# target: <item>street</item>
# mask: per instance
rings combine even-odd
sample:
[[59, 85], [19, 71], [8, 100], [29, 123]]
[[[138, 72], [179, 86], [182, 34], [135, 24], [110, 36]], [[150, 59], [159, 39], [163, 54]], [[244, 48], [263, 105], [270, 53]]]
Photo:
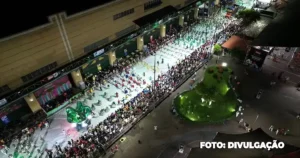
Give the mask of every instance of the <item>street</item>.
[[[232, 134], [237, 134], [246, 133], [245, 129], [240, 127], [238, 123], [241, 117], [231, 119], [223, 123], [207, 124], [201, 124], [184, 121], [177, 117], [171, 114], [170, 110], [173, 98], [179, 93], [190, 88], [187, 81], [151, 113], [142, 120], [130, 131], [123, 137], [127, 139], [123, 142], [117, 141], [120, 148], [118, 152], [113, 155], [109, 153], [104, 157], [112, 157], [116, 158], [127, 157], [152, 157], [171, 157], [172, 153], [176, 158], [180, 143], [188, 144], [192, 142], [208, 141], [213, 139], [217, 132]], [[249, 72], [249, 76], [244, 74], [244, 66], [237, 63], [228, 57], [222, 57], [218, 63], [227, 62], [229, 67], [233, 69], [238, 78], [241, 82], [241, 86], [238, 90], [243, 101], [244, 110], [243, 119], [254, 129], [261, 128], [273, 138], [285, 141], [287, 143], [300, 147], [300, 140], [299, 135], [300, 133], [299, 120], [296, 120], [296, 113], [300, 111], [299, 103], [300, 93], [295, 93], [295, 88], [289, 83], [279, 83], [272, 87], [269, 86], [271, 71], [253, 72]], [[291, 132], [291, 136], [280, 136], [270, 132], [268, 129], [272, 125], [276, 128], [288, 128]], [[255, 95], [259, 89], [265, 89], [260, 100], [255, 99]], [[200, 69], [197, 73], [196, 81], [201, 81], [204, 70]], [[215, 64], [215, 58], [209, 62], [209, 66]], [[194, 143], [193, 148], [199, 146], [199, 143]], [[157, 126], [157, 130], [154, 130], [154, 126]], [[139, 139], [142, 143], [138, 143]], [[190, 151], [188, 149], [184, 151]]]

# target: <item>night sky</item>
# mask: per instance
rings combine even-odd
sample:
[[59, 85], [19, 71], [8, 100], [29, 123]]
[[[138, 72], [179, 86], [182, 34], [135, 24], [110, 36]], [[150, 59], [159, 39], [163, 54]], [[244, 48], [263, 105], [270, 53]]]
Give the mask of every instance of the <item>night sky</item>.
[[1, 1], [0, 4], [1, 28], [0, 35], [0, 39], [29, 29], [46, 23], [48, 22], [48, 16], [59, 12], [66, 11], [68, 15], [71, 15], [97, 6], [115, 0], [100, 0], [78, 1], [66, 1], [70, 3], [59, 3], [55, 1], [43, 0], [45, 1], [38, 1], [34, 2], [30, 1]]

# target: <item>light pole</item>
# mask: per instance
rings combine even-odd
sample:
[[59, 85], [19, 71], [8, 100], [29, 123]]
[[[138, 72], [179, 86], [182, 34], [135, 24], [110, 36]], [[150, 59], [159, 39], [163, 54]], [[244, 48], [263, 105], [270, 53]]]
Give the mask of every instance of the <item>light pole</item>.
[[153, 84], [152, 92], [156, 91], [155, 90], [155, 83], [156, 69], [156, 52], [155, 50], [154, 57], [154, 71]]

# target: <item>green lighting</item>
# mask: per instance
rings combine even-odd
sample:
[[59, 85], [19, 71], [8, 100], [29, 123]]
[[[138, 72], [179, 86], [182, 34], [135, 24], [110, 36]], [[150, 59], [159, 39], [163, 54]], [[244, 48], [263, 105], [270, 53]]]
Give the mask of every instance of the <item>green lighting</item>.
[[229, 107], [229, 111], [231, 112], [235, 112], [235, 109], [231, 107]]
[[154, 22], [153, 28], [158, 28], [159, 27], [159, 23], [157, 21], [155, 24]]
[[236, 104], [236, 97], [233, 90], [229, 87], [228, 83], [230, 74], [231, 73], [231, 69], [217, 66], [213, 66], [208, 68], [205, 72], [204, 79], [199, 83], [192, 89], [184, 92], [178, 95], [174, 100], [174, 105], [179, 115], [184, 118], [190, 121], [195, 122], [207, 122], [223, 120], [231, 116], [235, 112]]
[[66, 109], [67, 117], [67, 121], [70, 123], [79, 123], [87, 119], [87, 118], [91, 113], [92, 112], [90, 107], [88, 106], [83, 105], [83, 103], [81, 102], [77, 102], [77, 104], [76, 109], [72, 108], [73, 107], [69, 107]]

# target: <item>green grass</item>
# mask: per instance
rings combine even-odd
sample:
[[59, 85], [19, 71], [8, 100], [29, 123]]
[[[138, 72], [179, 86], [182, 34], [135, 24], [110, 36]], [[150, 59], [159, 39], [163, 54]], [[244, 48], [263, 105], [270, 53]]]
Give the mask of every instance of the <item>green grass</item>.
[[228, 82], [231, 70], [227, 68], [223, 68], [223, 73], [219, 73], [219, 69], [216, 65], [212, 67], [207, 68], [203, 81], [195, 86], [195, 88], [189, 91], [183, 93], [174, 99], [174, 103], [177, 110], [180, 115], [185, 118], [191, 121], [200, 122], [213, 122], [220, 121], [232, 116], [234, 113], [237, 105], [237, 101], [233, 90], [229, 88]]

